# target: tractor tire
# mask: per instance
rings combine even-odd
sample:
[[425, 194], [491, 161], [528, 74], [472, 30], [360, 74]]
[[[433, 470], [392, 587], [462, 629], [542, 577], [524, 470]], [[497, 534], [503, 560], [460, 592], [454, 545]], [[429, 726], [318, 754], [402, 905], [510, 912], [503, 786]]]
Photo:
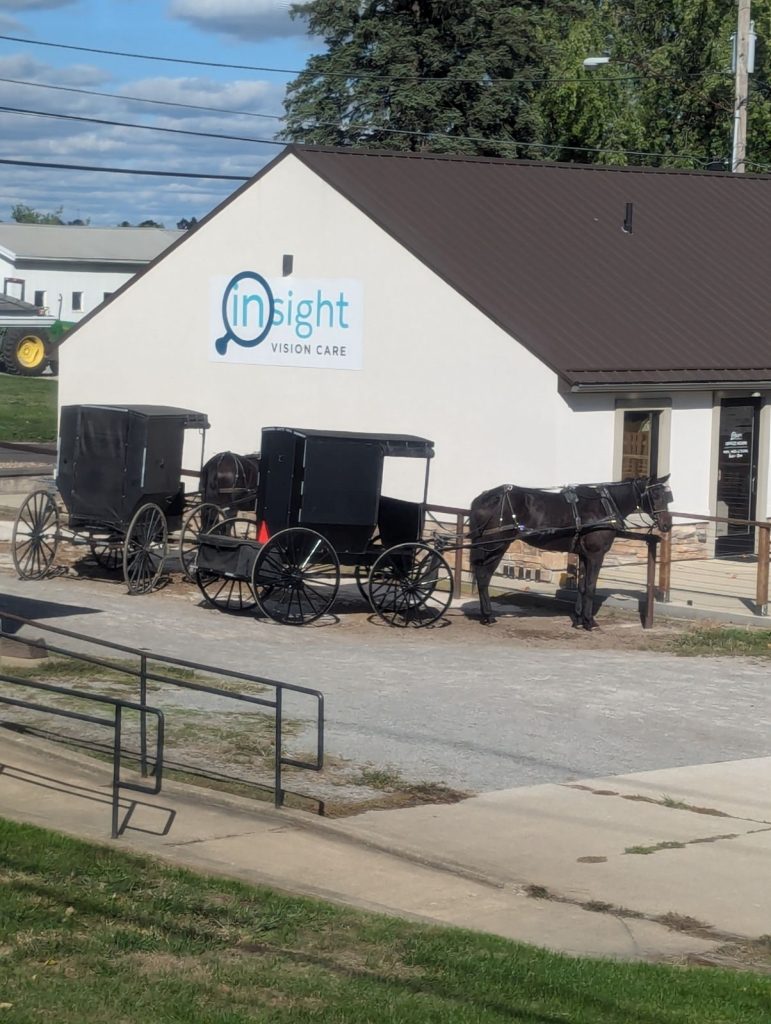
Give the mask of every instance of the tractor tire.
[[49, 364], [46, 352], [49, 342], [48, 331], [44, 329], [10, 328], [6, 332], [0, 350], [0, 358], [7, 373], [25, 376], [40, 376]]

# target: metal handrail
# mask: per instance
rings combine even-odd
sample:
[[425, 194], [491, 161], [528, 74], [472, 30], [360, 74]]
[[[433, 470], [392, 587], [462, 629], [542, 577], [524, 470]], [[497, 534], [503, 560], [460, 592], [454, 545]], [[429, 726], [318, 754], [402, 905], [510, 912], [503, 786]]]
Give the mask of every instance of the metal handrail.
[[[139, 680], [139, 704], [145, 707], [147, 698], [147, 682], [154, 682], [173, 687], [205, 693], [275, 709], [274, 801], [275, 807], [282, 807], [284, 800], [282, 769], [287, 766], [313, 771], [322, 771], [324, 756], [324, 696], [320, 691], [297, 685], [139, 649], [118, 643], [99, 639], [35, 621], [0, 610], [0, 637], [116, 671]], [[283, 732], [283, 698], [285, 690], [311, 697], [316, 703], [316, 748], [315, 761], [306, 761], [284, 756], [282, 752]], [[135, 669], [115, 665], [102, 659], [65, 648], [7, 633], [2, 624], [5, 619], [71, 639], [133, 656], [139, 659], [139, 667]], [[274, 689], [275, 699], [254, 696], [187, 680], [178, 679], [147, 670], [148, 662], [154, 662], [235, 679]], [[143, 776], [147, 774], [146, 737], [146, 725], [143, 715], [140, 719], [140, 763]]]
[[[755, 600], [755, 611], [762, 616], [767, 615], [769, 607], [769, 560], [771, 556], [771, 522], [765, 521], [679, 512], [671, 512], [673, 521], [679, 519], [701, 522], [708, 522], [753, 527], [758, 531], [757, 536], [758, 545]], [[659, 566], [659, 583], [658, 588], [661, 599], [666, 602], [670, 600], [671, 590], [671, 534], [665, 534], [662, 538], [661, 554]]]
[[[19, 699], [0, 694], [0, 703], [59, 716], [84, 722], [113, 728], [112, 779], [112, 824], [111, 837], [117, 839], [120, 831], [118, 822], [120, 793], [121, 789], [152, 795], [160, 794], [162, 782], [165, 722], [163, 713], [156, 708], [130, 701], [82, 692], [71, 688], [19, 678], [0, 672], [0, 681], [14, 685], [50, 693], [72, 696], [113, 707], [115, 716], [111, 719]], [[124, 781], [120, 777], [122, 747], [122, 725], [124, 709], [138, 711], [143, 718], [149, 714], [157, 718], [157, 736], [152, 787]]]

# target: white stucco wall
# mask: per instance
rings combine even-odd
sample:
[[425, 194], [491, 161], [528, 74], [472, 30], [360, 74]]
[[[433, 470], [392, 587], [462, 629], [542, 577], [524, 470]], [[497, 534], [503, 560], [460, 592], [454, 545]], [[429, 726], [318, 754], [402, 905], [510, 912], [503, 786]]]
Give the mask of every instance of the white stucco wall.
[[710, 504], [712, 497], [710, 493], [710, 464], [714, 454], [712, 450], [713, 399], [711, 392], [689, 392], [673, 394], [670, 457], [671, 484], [674, 496], [674, 507], [678, 510], [695, 514], [712, 514]]
[[[96, 268], [66, 270], [54, 268], [31, 268], [23, 267], [16, 269], [4, 262], [2, 268], [4, 275], [22, 279], [25, 283], [24, 300], [33, 303], [36, 290], [45, 291], [45, 303], [50, 315], [63, 320], [77, 322], [101, 303], [105, 292], [115, 292], [134, 274]], [[82, 292], [82, 310], [75, 312], [72, 307], [73, 292]]]
[[[288, 156], [64, 342], [60, 362], [60, 403], [160, 403], [207, 411], [212, 423], [206, 454], [226, 449], [249, 452], [259, 447], [261, 426], [282, 425], [425, 435], [437, 443], [429, 498], [436, 503], [465, 506], [481, 490], [505, 481], [539, 487], [612, 478], [615, 399], [611, 396], [560, 396], [554, 374], [292, 156]], [[364, 291], [364, 354], [362, 370], [332, 370], [210, 362], [210, 278], [249, 269], [270, 277], [280, 277], [283, 254], [293, 254], [296, 278], [352, 278], [362, 282]], [[673, 403], [671, 464], [680, 508], [706, 504], [711, 402], [685, 395]], [[414, 492], [416, 467], [404, 461], [387, 478], [387, 492], [397, 494], [409, 478]], [[188, 466], [196, 460], [194, 444], [185, 455]]]

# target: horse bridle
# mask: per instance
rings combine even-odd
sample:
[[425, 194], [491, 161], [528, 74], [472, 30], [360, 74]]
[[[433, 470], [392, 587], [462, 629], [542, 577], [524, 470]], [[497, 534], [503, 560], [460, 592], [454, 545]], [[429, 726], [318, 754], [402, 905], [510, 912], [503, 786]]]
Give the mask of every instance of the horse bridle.
[[[667, 511], [666, 504], [672, 500], [672, 493], [667, 484], [658, 482], [651, 483], [649, 480], [644, 486], [636, 479], [632, 481], [638, 510], [647, 515], [658, 525], [659, 516]], [[665, 508], [656, 508], [654, 504], [654, 492], [660, 492], [665, 504]]]

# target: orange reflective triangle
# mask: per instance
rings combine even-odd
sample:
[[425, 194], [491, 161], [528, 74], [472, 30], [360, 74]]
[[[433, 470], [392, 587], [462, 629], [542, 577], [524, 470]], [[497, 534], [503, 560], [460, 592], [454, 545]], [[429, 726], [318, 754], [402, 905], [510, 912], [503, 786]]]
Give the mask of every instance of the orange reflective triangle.
[[269, 535], [266, 523], [263, 520], [260, 524], [257, 538], [259, 543], [266, 543], [269, 539]]

